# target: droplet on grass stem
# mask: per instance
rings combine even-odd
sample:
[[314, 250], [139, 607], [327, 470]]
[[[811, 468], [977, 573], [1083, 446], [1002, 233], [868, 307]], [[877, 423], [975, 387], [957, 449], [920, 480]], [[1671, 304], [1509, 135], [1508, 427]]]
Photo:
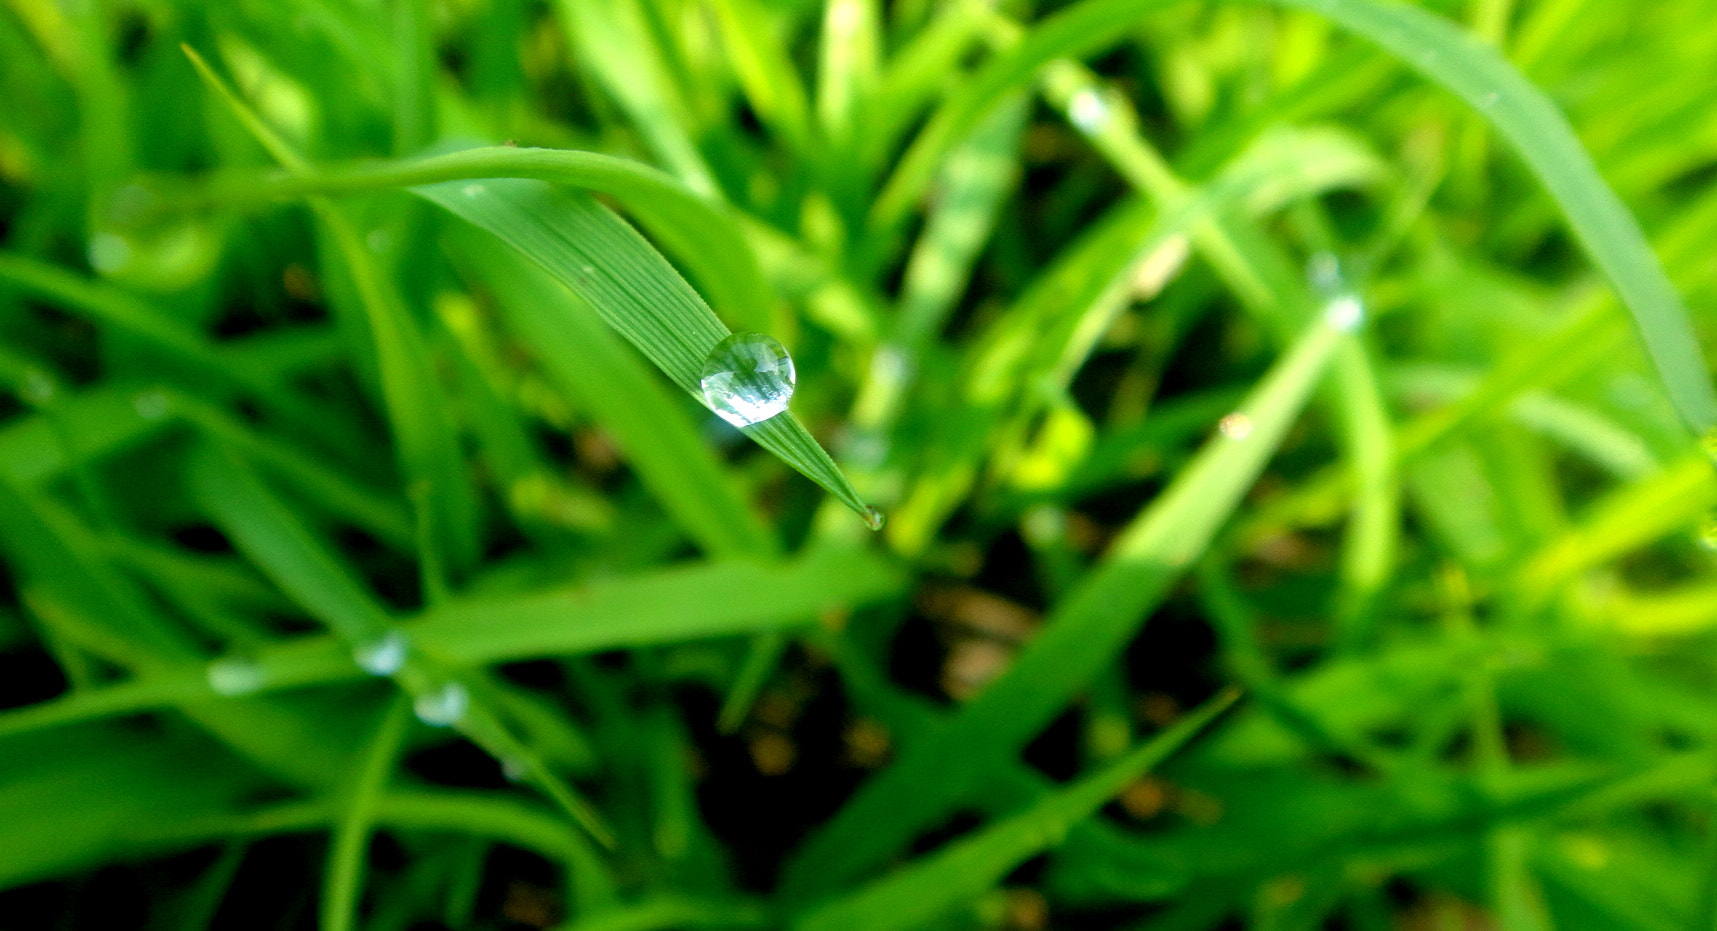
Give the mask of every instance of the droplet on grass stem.
[[449, 727], [462, 720], [469, 706], [469, 693], [464, 685], [454, 680], [416, 696], [413, 706], [414, 713], [424, 724], [435, 727]]
[[786, 410], [795, 386], [795, 372], [792, 360], [780, 343], [767, 335], [756, 333], [740, 333], [731, 335], [716, 345], [705, 359], [700, 375], [699, 384], [708, 406], [725, 420], [736, 427], [748, 426], [771, 418]]
[[389, 676], [399, 671], [404, 665], [410, 647], [405, 636], [400, 630], [391, 630], [382, 636], [353, 648], [353, 661], [365, 671], [376, 676]]
[[255, 661], [248, 658], [235, 656], [217, 659], [208, 665], [205, 675], [209, 688], [217, 694], [230, 697], [252, 694], [260, 690], [266, 683], [266, 673]]

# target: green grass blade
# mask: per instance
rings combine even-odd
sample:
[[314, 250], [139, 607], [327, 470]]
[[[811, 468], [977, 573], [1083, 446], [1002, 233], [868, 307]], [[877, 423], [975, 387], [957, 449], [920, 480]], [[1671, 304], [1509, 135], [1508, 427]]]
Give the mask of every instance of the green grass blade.
[[394, 769], [411, 718], [409, 700], [398, 694], [378, 725], [346, 791], [345, 808], [335, 825], [326, 869], [320, 912], [323, 931], [348, 931], [357, 926], [357, 914], [373, 821], [378, 802]]
[[1111, 764], [1040, 801], [1027, 810], [988, 827], [882, 879], [803, 915], [792, 925], [798, 931], [901, 931], [930, 925], [935, 918], [992, 887], [1021, 862], [1063, 840], [1074, 825], [1088, 817], [1131, 782], [1155, 767], [1200, 733], [1238, 698], [1237, 691], [1224, 693]]
[[578, 187], [613, 197], [686, 268], [711, 296], [716, 307], [735, 328], [764, 331], [774, 299], [738, 225], [726, 211], [701, 199], [673, 177], [642, 163], [599, 153], [537, 148], [487, 147], [413, 160], [322, 171], [301, 176], [289, 174], [214, 181], [166, 202], [187, 206], [243, 206], [284, 198], [348, 194], [457, 181], [499, 178], [527, 178]]
[[[1697, 436], [1717, 425], [1717, 397], [1684, 308], [1632, 216], [1604, 181], [1556, 106], [1491, 47], [1477, 43], [1446, 21], [1412, 6], [1387, 0], [1265, 0], [1319, 13], [1373, 40], [1474, 107], [1516, 148], [1568, 218], [1573, 230], [1622, 297], [1682, 419]], [[1041, 22], [1012, 49], [989, 64], [944, 104], [911, 147], [872, 210], [872, 230], [892, 230], [925, 190], [941, 157], [1007, 94], [1028, 82], [1039, 68], [1058, 58], [1079, 56], [1114, 43], [1146, 12], [1169, 5], [1170, 0], [1083, 0]]]
[[1019, 749], [1113, 658], [1232, 513], [1298, 415], [1346, 335], [1327, 321], [1315, 322], [1237, 409], [1250, 428], [1241, 440], [1215, 436], [1114, 543], [1101, 566], [1062, 599], [1040, 633], [1015, 659], [1007, 672], [977, 696], [941, 732], [910, 748], [890, 768], [872, 780], [803, 848], [787, 874], [789, 887], [801, 892], [825, 891], [872, 868], [974, 790], [986, 766]]
[[548, 375], [613, 437], [644, 484], [700, 546], [714, 557], [766, 556], [777, 547], [770, 532], [746, 502], [676, 397], [598, 318], [585, 301], [519, 253], [473, 230], [453, 241], [461, 256], [468, 259], [480, 281], [492, 290], [507, 324], [538, 359]]
[[[422, 186], [413, 190], [516, 248], [584, 300], [614, 329], [640, 350], [676, 384], [701, 401], [700, 373], [705, 357], [730, 332], [689, 285], [638, 233], [587, 193], [573, 190], [558, 190], [538, 181], [499, 179], [482, 182]], [[849, 481], [791, 412], [743, 428], [744, 432], [861, 515], [868, 511]]]

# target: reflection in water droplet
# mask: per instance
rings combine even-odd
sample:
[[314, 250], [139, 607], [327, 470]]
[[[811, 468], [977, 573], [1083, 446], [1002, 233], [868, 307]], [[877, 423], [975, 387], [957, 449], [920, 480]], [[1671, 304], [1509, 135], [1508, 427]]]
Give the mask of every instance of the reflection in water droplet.
[[867, 506], [862, 517], [868, 528], [874, 531], [880, 531], [883, 527], [886, 521], [886, 517], [882, 511], [874, 506]]
[[1082, 88], [1069, 100], [1068, 111], [1069, 119], [1078, 130], [1087, 135], [1095, 135], [1101, 132], [1108, 122], [1110, 115], [1110, 106], [1096, 89]]
[[159, 390], [151, 390], [138, 393], [133, 399], [133, 407], [138, 416], [145, 420], [152, 421], [159, 420], [166, 416], [170, 408], [170, 401], [166, 394]]
[[413, 707], [416, 716], [425, 724], [436, 727], [445, 727], [455, 724], [463, 718], [469, 706], [469, 694], [465, 686], [457, 682], [448, 682], [438, 688], [426, 692], [416, 697]]
[[1350, 294], [1344, 294], [1333, 299], [1326, 305], [1325, 319], [1331, 327], [1345, 332], [1353, 332], [1364, 320], [1364, 306], [1357, 296]]
[[795, 370], [791, 359], [780, 343], [767, 335], [756, 333], [742, 333], [729, 336], [718, 344], [705, 360], [700, 376], [700, 386], [708, 406], [729, 423], [740, 428], [760, 422], [784, 412], [795, 387]]
[[266, 675], [262, 668], [253, 660], [241, 657], [224, 657], [211, 662], [206, 669], [206, 678], [209, 688], [217, 694], [225, 696], [240, 696], [258, 692], [266, 683]]
[[409, 646], [405, 635], [400, 630], [391, 630], [384, 635], [370, 642], [357, 646], [353, 651], [354, 662], [365, 671], [376, 676], [388, 676], [397, 672], [404, 666]]
[[1243, 440], [1250, 436], [1254, 428], [1253, 422], [1249, 416], [1243, 413], [1235, 412], [1225, 416], [1219, 421], [1218, 430], [1224, 437], [1235, 440]]

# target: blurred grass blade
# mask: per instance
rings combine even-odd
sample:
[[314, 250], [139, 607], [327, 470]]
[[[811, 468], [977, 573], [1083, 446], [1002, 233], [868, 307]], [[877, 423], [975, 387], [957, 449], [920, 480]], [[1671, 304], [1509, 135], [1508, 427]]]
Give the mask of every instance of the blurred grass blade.
[[[464, 461], [457, 431], [423, 335], [408, 311], [396, 283], [386, 275], [347, 217], [330, 201], [313, 198], [312, 205], [355, 288], [379, 368], [384, 404], [392, 430], [402, 471], [415, 500], [420, 501], [419, 520], [426, 528], [425, 541], [434, 548], [419, 554], [425, 566], [443, 566], [462, 574], [476, 563], [480, 542], [478, 500]], [[203, 80], [279, 163], [297, 175], [308, 173], [308, 164], [226, 85], [191, 47], [181, 46]]]
[[[421, 195], [516, 248], [584, 300], [614, 329], [640, 350], [675, 383], [701, 401], [700, 370], [709, 352], [730, 332], [679, 274], [631, 227], [585, 192], [552, 188], [545, 183], [518, 179], [494, 179], [482, 182], [437, 184], [413, 188]], [[868, 511], [843, 473], [791, 412], [742, 428], [745, 433], [862, 516]]]
[[905, 750], [892, 766], [871, 780], [800, 852], [787, 873], [789, 888], [800, 894], [824, 892], [875, 867], [918, 832], [948, 814], [974, 790], [986, 768], [1020, 749], [1111, 661], [1230, 516], [1295, 420], [1343, 340], [1350, 338], [1328, 320], [1318, 320], [1264, 378], [1227, 422], [1234, 435], [1215, 435], [1167, 489], [1127, 526], [1098, 567], [1060, 601], [1042, 629], [1000, 678], [990, 684], [937, 733]]
[[931, 926], [934, 919], [991, 888], [1023, 861], [1059, 843], [1077, 823], [1093, 815], [1104, 803], [1194, 738], [1239, 697], [1231, 690], [1220, 695], [1111, 764], [1033, 805], [1027, 810], [988, 827], [853, 893], [809, 911], [792, 924], [796, 931], [900, 931]]
[[728, 50], [731, 64], [758, 118], [782, 137], [792, 149], [803, 150], [811, 140], [808, 100], [803, 81], [776, 35], [767, 10], [758, 0], [714, 0], [713, 6], [721, 32], [721, 38]]
[[[1717, 425], [1717, 398], [1683, 305], [1631, 215], [1604, 181], [1557, 107], [1492, 48], [1474, 41], [1445, 20], [1406, 4], [1384, 0], [1264, 0], [1319, 13], [1373, 40], [1480, 111], [1519, 152], [1568, 218], [1575, 233], [1622, 296], [1681, 418], [1697, 436]], [[961, 139], [1004, 97], [1029, 82], [1041, 67], [1058, 58], [1077, 57], [1115, 43], [1148, 11], [1168, 6], [1173, 0], [1082, 0], [1043, 21], [1010, 50], [991, 61], [944, 103], [910, 147], [873, 208], [871, 226], [878, 233], [894, 229], [926, 189], [944, 154]]]

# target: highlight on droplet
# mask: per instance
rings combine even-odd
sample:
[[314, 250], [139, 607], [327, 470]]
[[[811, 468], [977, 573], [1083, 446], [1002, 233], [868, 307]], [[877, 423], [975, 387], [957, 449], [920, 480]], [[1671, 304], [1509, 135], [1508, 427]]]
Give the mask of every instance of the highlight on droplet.
[[780, 343], [767, 335], [758, 333], [741, 333], [731, 335], [716, 345], [706, 358], [700, 373], [699, 385], [709, 408], [735, 427], [744, 427], [764, 421], [785, 411], [794, 390], [796, 376], [792, 359]]

